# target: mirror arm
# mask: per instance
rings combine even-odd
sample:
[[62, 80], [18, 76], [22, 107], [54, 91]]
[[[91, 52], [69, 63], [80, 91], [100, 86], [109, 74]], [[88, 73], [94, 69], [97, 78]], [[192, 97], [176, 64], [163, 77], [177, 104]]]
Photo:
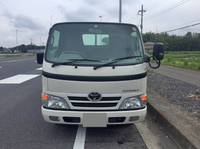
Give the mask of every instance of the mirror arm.
[[158, 65], [155, 67], [152, 66], [150, 62], [149, 61], [149, 65], [152, 69], [156, 69], [159, 68], [161, 63], [160, 64], [160, 59], [158, 62], [157, 59], [154, 57], [152, 56], [150, 57], [153, 57], [153, 58], [156, 62]]

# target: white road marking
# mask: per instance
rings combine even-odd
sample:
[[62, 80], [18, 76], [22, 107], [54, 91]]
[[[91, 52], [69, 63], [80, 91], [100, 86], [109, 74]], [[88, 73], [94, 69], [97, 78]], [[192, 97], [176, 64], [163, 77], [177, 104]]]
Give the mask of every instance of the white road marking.
[[2, 68], [1, 65], [0, 68]]
[[14, 62], [28, 60], [26, 59], [21, 59], [19, 60], [11, 60], [6, 62]]
[[85, 142], [86, 132], [86, 127], [84, 127], [81, 125], [79, 125], [78, 128], [75, 141], [73, 149], [84, 149]]
[[18, 60], [11, 60], [1, 61], [0, 63], [8, 63], [9, 62], [10, 63], [11, 62], [24, 61], [29, 59], [20, 59]]
[[38, 70], [42, 70], [42, 66], [41, 68], [35, 69]]
[[1, 80], [0, 79], [0, 84], [20, 84], [24, 82], [39, 76], [40, 75], [27, 75], [21, 74], [19, 75], [18, 75], [11, 77]]

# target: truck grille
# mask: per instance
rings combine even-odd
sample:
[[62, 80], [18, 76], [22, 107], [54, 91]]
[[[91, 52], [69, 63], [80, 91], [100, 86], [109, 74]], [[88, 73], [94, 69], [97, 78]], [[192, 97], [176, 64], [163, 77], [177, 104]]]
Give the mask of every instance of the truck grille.
[[72, 101], [72, 105], [76, 107], [114, 107], [118, 104], [116, 103], [73, 103]]
[[90, 108], [95, 107], [100, 107], [98, 108], [105, 107], [115, 107], [118, 103], [121, 98], [122, 97], [101, 97], [103, 98], [99, 101], [96, 101], [98, 102], [88, 100], [88, 98], [86, 97], [80, 97], [68, 96], [68, 98], [73, 106], [76, 107], [85, 107], [83, 108], [88, 107], [88, 108], [92, 107]]

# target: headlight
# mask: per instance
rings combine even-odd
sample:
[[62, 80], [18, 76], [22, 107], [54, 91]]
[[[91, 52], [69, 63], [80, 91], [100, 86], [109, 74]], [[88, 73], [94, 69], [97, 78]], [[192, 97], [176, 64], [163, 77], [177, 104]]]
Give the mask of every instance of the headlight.
[[122, 103], [119, 108], [120, 109], [134, 109], [141, 108], [146, 106], [146, 99], [144, 100], [140, 98], [147, 95], [141, 95], [143, 96], [134, 97], [126, 98]]
[[48, 108], [63, 109], [69, 109], [69, 106], [65, 100], [66, 99], [64, 99], [60, 97], [49, 95], [43, 94], [42, 96], [42, 100], [43, 106]]

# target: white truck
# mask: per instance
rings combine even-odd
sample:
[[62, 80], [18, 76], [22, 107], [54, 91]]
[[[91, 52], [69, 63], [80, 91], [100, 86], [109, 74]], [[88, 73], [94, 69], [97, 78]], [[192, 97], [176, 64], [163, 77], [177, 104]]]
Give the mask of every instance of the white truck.
[[[122, 124], [128, 124], [142, 121], [145, 117], [147, 110], [146, 90], [147, 86], [147, 68], [149, 63], [151, 68], [150, 58], [149, 55], [145, 53], [141, 36], [138, 29], [135, 25], [122, 23], [83, 22], [56, 23], [50, 30], [45, 52], [37, 54], [37, 60], [38, 64], [43, 64], [42, 77], [42, 104], [41, 108], [44, 119], [48, 122], [64, 124], [70, 124], [83, 125], [83, 127], [106, 127], [107, 125]], [[153, 68], [158, 68], [160, 65], [160, 60], [162, 60], [164, 56], [164, 49], [162, 43], [156, 43], [154, 46], [153, 58], [156, 62], [159, 66]]]

